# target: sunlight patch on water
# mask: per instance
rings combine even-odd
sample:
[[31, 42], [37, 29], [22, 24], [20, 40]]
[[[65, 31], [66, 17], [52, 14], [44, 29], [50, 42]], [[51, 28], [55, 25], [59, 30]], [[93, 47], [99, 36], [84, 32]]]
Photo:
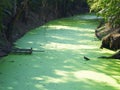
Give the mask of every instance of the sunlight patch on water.
[[113, 54], [117, 52], [110, 50], [104, 48], [104, 49], [101, 50], [101, 53], [108, 53], [109, 51], [109, 54]]
[[69, 38], [63, 37], [56, 35], [50, 37], [55, 38], [61, 40], [72, 40]]
[[88, 29], [91, 33], [93, 29], [90, 29], [77, 27], [66, 26], [60, 25], [48, 25], [50, 26], [46, 26], [50, 29], [56, 29], [57, 30], [62, 29], [60, 30], [64, 29], [73, 30], [74, 32], [74, 30], [78, 31], [79, 30], [83, 31], [86, 30], [87, 31]]
[[[34, 80], [41, 81], [41, 79], [44, 83], [48, 84], [48, 83], [52, 84], [50, 83], [59, 84], [63, 83], [65, 84], [69, 82], [80, 82], [84, 83], [83, 82], [87, 84], [84, 86], [98, 85], [94, 87], [99, 87], [99, 83], [101, 87], [101, 85], [102, 85], [106, 87], [109, 86], [115, 87], [116, 88], [115, 90], [119, 89], [117, 90], [119, 90], [120, 86], [118, 82], [113, 78], [112, 77], [107, 75], [103, 73], [93, 71], [89, 70], [73, 71], [69, 72], [62, 70], [55, 70], [54, 72], [57, 76], [58, 77], [44, 76], [42, 78], [40, 77], [36, 77], [32, 79]], [[116, 77], [119, 78], [120, 78], [120, 76]], [[96, 82], [97, 84], [94, 83]]]
[[90, 19], [95, 20], [93, 19], [98, 19], [100, 18], [96, 16], [86, 15], [81, 17], [83, 19]]
[[45, 76], [43, 76], [45, 83], [66, 83], [67, 82], [67, 78], [65, 77], [61, 78], [57, 78]]
[[77, 45], [71, 44], [57, 43], [52, 42], [50, 43], [45, 45], [44, 48], [49, 49], [55, 49], [59, 50], [64, 49], [74, 50], [83, 49], [95, 49], [99, 47], [92, 45], [80, 45], [82, 44]]
[[88, 20], [101, 19], [103, 17], [99, 17], [95, 15], [91, 15], [89, 14], [87, 15], [80, 15], [75, 17], [74, 19], [81, 19]]
[[37, 84], [34, 86], [40, 90], [49, 90], [47, 89], [43, 86], [43, 85]]
[[103, 73], [93, 72], [95, 71], [80, 70], [82, 71], [75, 72], [74, 75], [76, 78], [81, 79], [87, 79], [94, 80], [95, 81], [104, 83], [110, 85], [114, 87], [115, 86], [119, 88], [120, 88], [120, 86], [116, 81], [116, 80], [107, 75]]

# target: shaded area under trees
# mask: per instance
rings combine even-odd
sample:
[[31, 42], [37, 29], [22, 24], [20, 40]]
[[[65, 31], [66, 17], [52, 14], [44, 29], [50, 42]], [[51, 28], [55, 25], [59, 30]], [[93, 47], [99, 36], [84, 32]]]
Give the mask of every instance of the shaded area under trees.
[[72, 16], [77, 14], [84, 13], [89, 11], [89, 8], [86, 0], [1, 0], [0, 7], [0, 53], [1, 51], [0, 56], [8, 55], [7, 54], [11, 51], [13, 44], [14, 40], [15, 41], [22, 36], [28, 31], [32, 28], [34, 28], [47, 22], [54, 19], [70, 16]]

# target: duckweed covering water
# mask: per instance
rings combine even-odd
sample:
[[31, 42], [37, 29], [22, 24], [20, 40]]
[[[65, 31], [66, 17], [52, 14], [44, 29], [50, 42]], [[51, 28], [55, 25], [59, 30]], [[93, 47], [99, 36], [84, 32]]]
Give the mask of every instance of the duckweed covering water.
[[[71, 17], [69, 18], [65, 18], [53, 21], [50, 22], [43, 26], [37, 28], [29, 32], [23, 37], [16, 42], [16, 46], [22, 48], [31, 48], [31, 47], [36, 50], [43, 50], [46, 52], [34, 52], [30, 55], [15, 55], [11, 54], [6, 57], [2, 58], [0, 61], [0, 90], [120, 90], [120, 62], [119, 60], [109, 59], [110, 60], [105, 59], [101, 59], [97, 58], [97, 57], [105, 55], [109, 55], [113, 54], [113, 52], [105, 49], [101, 50], [99, 49], [100, 43], [100, 41], [99, 41], [95, 38], [94, 31], [98, 24], [97, 19], [97, 17], [93, 15], [80, 15], [78, 16]], [[91, 59], [88, 61], [84, 60], [83, 56], [87, 56]]]

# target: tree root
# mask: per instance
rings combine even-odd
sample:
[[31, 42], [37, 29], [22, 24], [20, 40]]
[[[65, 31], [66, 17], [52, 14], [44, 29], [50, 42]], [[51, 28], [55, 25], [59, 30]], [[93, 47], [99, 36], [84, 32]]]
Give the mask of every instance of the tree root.
[[110, 59], [120, 59], [120, 51], [117, 52], [111, 56], [107, 56], [109, 57], [106, 56], [97, 57], [99, 58]]

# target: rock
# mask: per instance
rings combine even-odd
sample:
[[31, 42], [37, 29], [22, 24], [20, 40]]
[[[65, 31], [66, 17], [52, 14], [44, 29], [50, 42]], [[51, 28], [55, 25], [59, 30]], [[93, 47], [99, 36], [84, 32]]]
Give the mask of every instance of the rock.
[[84, 56], [83, 58], [87, 61], [90, 60], [88, 57]]
[[120, 49], [120, 34], [116, 33], [112, 33], [106, 36], [102, 39], [102, 44], [100, 48], [103, 49], [101, 48], [105, 48], [116, 51], [116, 50]]

